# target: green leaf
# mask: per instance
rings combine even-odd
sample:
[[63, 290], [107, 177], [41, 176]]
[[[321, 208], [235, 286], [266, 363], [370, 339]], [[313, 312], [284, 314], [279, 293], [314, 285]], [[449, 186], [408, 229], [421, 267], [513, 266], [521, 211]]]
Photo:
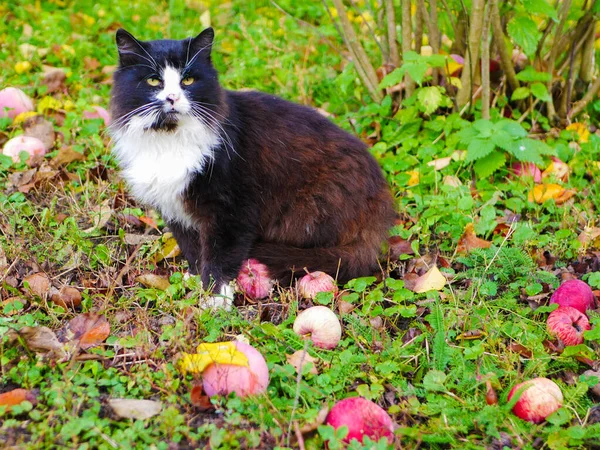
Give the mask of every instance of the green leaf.
[[429, 115], [438, 109], [442, 102], [442, 95], [439, 87], [435, 86], [430, 86], [419, 89], [417, 96], [419, 102], [423, 108], [425, 114]]
[[514, 143], [508, 150], [517, 160], [525, 162], [532, 162], [538, 165], [543, 165], [543, 161], [538, 150], [535, 145], [531, 145], [533, 140], [525, 138], [514, 142]]
[[542, 101], [550, 101], [552, 98], [549, 93], [546, 86], [542, 83], [536, 82], [531, 85], [531, 91], [533, 95], [537, 98]]
[[473, 127], [480, 133], [478, 137], [482, 138], [486, 138], [490, 137], [493, 133], [494, 129], [494, 125], [489, 120], [479, 119], [473, 123]]
[[424, 62], [420, 62], [412, 64], [406, 64], [404, 67], [410, 76], [417, 84], [421, 84], [426, 73], [428, 69], [428, 65]]
[[385, 76], [379, 84], [379, 88], [382, 89], [393, 86], [399, 84], [402, 80], [404, 76], [405, 71], [404, 67], [400, 67], [395, 69], [390, 73]]
[[528, 13], [552, 18], [553, 20], [558, 21], [558, 17], [556, 9], [545, 0], [523, 0], [523, 4], [525, 9]]
[[466, 162], [469, 162], [480, 159], [490, 154], [495, 148], [495, 144], [489, 140], [477, 139], [473, 139], [468, 147], [467, 152]]
[[479, 178], [484, 178], [489, 176], [499, 169], [505, 165], [506, 161], [506, 153], [498, 151], [493, 151], [487, 156], [479, 160], [475, 163], [473, 168], [475, 172]]
[[532, 66], [528, 66], [515, 76], [519, 81], [528, 82], [547, 82], [551, 80], [550, 74], [546, 72], [539, 72], [535, 70]]
[[538, 29], [536, 24], [532, 19], [525, 15], [517, 15], [508, 23], [507, 28], [508, 33], [515, 43], [521, 47], [524, 53], [528, 56], [533, 56], [536, 50], [537, 46], [542, 34]]
[[511, 100], [521, 100], [529, 97], [530, 93], [530, 89], [526, 87], [519, 87], [512, 93]]
[[445, 391], [446, 389], [444, 383], [447, 377], [445, 373], [439, 370], [431, 370], [423, 377], [423, 386], [426, 390], [431, 391]]
[[473, 139], [479, 136], [479, 134], [477, 130], [472, 126], [468, 126], [458, 131], [457, 135], [463, 145], [469, 145]]
[[509, 133], [513, 138], [522, 137], [527, 137], [527, 131], [523, 128], [521, 124], [513, 120], [507, 119], [502, 119], [496, 123], [496, 130], [503, 130]]
[[503, 149], [503, 150], [507, 150], [513, 143], [514, 139], [507, 131], [503, 130], [499, 130], [494, 133], [491, 137], [491, 141], [497, 146]]

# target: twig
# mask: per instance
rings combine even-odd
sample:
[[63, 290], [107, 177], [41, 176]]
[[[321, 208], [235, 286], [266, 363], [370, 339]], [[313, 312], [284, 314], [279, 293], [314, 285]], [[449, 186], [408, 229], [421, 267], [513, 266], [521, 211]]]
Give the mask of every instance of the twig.
[[504, 34], [500, 19], [498, 5], [498, 0], [491, 0], [490, 6], [491, 8], [491, 22], [493, 30], [494, 42], [500, 56], [500, 64], [502, 69], [506, 76], [508, 83], [513, 90], [513, 91], [520, 87], [520, 82], [516, 79], [516, 75], [512, 61], [511, 55], [506, 47], [504, 39]]
[[20, 258], [18, 255], [15, 259], [9, 266], [6, 270], [4, 274], [0, 278], [0, 285], [16, 265], [20, 259]]
[[476, 72], [475, 69], [479, 60], [479, 50], [484, 16], [485, 0], [473, 0], [472, 4], [470, 20], [468, 46], [468, 51], [465, 57], [465, 61], [461, 78], [462, 88], [458, 91], [456, 99], [458, 106], [461, 107], [467, 104], [472, 104], [473, 95], [472, 94], [474, 76]]
[[302, 378], [302, 371], [304, 363], [304, 360], [307, 354], [308, 344], [309, 346], [309, 341], [307, 338], [300, 361], [296, 379], [296, 388], [293, 406], [291, 413], [290, 418], [287, 436], [286, 444], [289, 448], [290, 444], [290, 439], [292, 428], [294, 422], [294, 418], [295, 412], [298, 406], [300, 395], [300, 389]]
[[582, 100], [574, 104], [573, 108], [568, 112], [567, 119], [570, 121], [574, 117], [584, 110], [587, 105], [593, 100], [600, 89], [600, 76], [598, 76], [592, 85], [582, 99]]
[[370, 33], [372, 38], [375, 42], [380, 50], [380, 51], [382, 55], [382, 59], [385, 60], [385, 51], [371, 26], [364, 16], [360, 9], [356, 4], [354, 0], [350, 0], [350, 1], [352, 5], [357, 11], [363, 22], [367, 27]]
[[579, 73], [579, 77], [583, 82], [587, 83], [591, 82], [593, 74], [595, 53], [594, 42], [595, 44], [595, 37], [596, 21], [594, 20], [588, 30], [588, 33], [583, 45], [582, 54], [581, 64]]
[[304, 440], [303, 437], [302, 433], [298, 424], [298, 422], [294, 421], [294, 429], [297, 440], [297, 442], [299, 450], [305, 450]]

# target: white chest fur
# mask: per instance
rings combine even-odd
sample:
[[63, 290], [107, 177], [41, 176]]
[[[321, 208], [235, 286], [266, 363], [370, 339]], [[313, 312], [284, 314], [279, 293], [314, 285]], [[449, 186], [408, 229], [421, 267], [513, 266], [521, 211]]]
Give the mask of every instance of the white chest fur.
[[183, 116], [176, 130], [172, 132], [145, 130], [133, 123], [127, 131], [116, 131], [113, 136], [115, 143], [113, 150], [122, 169], [122, 174], [129, 185], [133, 194], [139, 201], [157, 208], [165, 220], [178, 222], [186, 227], [193, 227], [192, 217], [185, 209], [182, 195], [195, 173], [202, 172], [213, 157], [213, 150], [219, 141], [219, 137], [197, 121], [187, 116]]

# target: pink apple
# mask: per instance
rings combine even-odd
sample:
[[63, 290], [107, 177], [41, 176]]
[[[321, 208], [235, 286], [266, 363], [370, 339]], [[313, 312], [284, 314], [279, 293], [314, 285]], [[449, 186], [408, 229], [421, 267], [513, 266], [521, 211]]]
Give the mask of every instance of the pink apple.
[[515, 162], [512, 166], [512, 171], [516, 177], [521, 178], [526, 176], [533, 177], [534, 182], [539, 183], [542, 179], [542, 175], [541, 171], [535, 164], [530, 162], [528, 163], [519, 162]]
[[573, 307], [566, 306], [562, 306], [555, 310], [548, 316], [547, 323], [548, 330], [551, 334], [557, 336], [566, 346], [582, 344], [584, 340], [582, 332], [591, 329], [587, 316]]
[[12, 87], [8, 87], [0, 91], [0, 117], [8, 117], [13, 119], [18, 115], [24, 112], [34, 111], [34, 106], [32, 101], [24, 92], [17, 88]]
[[103, 119], [105, 126], [108, 126], [110, 123], [110, 116], [108, 112], [101, 106], [94, 105], [90, 107], [94, 111], [84, 111], [83, 114], [84, 119], [99, 119], [99, 118]]
[[520, 396], [512, 410], [514, 414], [523, 419], [535, 423], [541, 423], [550, 415], [556, 411], [562, 406], [563, 400], [563, 395], [558, 385], [552, 381], [546, 378], [536, 378], [525, 382], [518, 384], [512, 388], [508, 396], [509, 401], [515, 393], [524, 388]]
[[304, 298], [310, 299], [314, 299], [319, 292], [330, 292], [337, 293], [338, 289], [334, 279], [326, 273], [320, 271], [316, 271], [307, 274], [299, 280], [297, 286], [299, 294]]
[[20, 153], [25, 152], [30, 155], [27, 161], [29, 164], [33, 158], [45, 155], [46, 151], [46, 148], [44, 144], [41, 140], [34, 137], [24, 136], [19, 136], [9, 140], [4, 146], [2, 152], [3, 154], [12, 158], [14, 162], [18, 162], [20, 159]]
[[214, 363], [207, 367], [202, 374], [204, 391], [210, 397], [217, 395], [222, 395], [227, 396], [233, 391], [240, 397], [262, 393], [266, 391], [269, 381], [269, 373], [267, 365], [264, 358], [260, 352], [250, 345], [237, 341], [236, 346], [237, 350], [241, 351], [248, 359], [249, 367], [229, 364]]
[[271, 280], [267, 266], [254, 259], [248, 259], [243, 264], [237, 278], [237, 284], [241, 292], [253, 300], [259, 300], [268, 297], [273, 286], [273, 280]]
[[572, 279], [561, 284], [551, 297], [550, 304], [555, 303], [561, 306], [570, 306], [585, 314], [587, 309], [593, 309], [595, 304], [595, 298], [591, 288], [588, 284], [580, 280]]
[[364, 436], [368, 436], [371, 440], [377, 441], [384, 436], [391, 444], [394, 439], [394, 424], [391, 418], [385, 410], [373, 402], [362, 397], [354, 397], [342, 400], [335, 404], [330, 411], [326, 419], [326, 424], [332, 426], [336, 429], [344, 426], [348, 426], [348, 433], [344, 440], [347, 443], [355, 439], [362, 443]]

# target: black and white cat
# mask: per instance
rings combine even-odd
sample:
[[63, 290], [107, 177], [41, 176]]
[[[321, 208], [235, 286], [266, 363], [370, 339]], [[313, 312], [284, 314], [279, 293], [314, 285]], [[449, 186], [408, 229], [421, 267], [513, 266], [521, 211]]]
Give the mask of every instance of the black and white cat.
[[214, 281], [214, 291], [222, 296], [216, 305], [226, 304], [233, 297], [229, 281], [235, 278], [245, 260], [253, 257], [268, 266], [271, 277], [288, 284], [294, 272], [303, 275], [304, 269], [325, 271], [343, 281], [372, 273], [377, 268], [380, 248], [395, 217], [392, 198], [379, 166], [360, 140], [342, 130], [313, 110], [264, 93], [226, 91], [220, 85], [211, 60], [211, 50], [214, 33], [209, 27], [195, 38], [141, 42], [122, 29], [116, 35], [120, 66], [115, 73], [111, 101], [113, 150], [134, 196], [140, 201], [158, 209], [179, 243], [193, 273], [200, 274], [205, 286]]

